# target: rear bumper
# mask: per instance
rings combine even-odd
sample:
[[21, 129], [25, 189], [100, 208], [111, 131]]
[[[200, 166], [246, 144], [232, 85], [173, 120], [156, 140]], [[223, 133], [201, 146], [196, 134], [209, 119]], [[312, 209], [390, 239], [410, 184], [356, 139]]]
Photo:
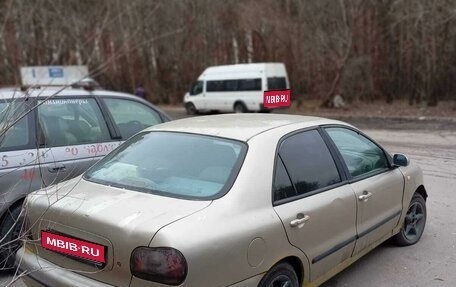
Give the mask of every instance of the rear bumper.
[[[16, 253], [16, 263], [19, 268], [19, 274], [25, 274], [21, 277], [27, 287], [78, 287], [82, 286], [89, 287], [114, 287], [113, 285], [109, 285], [84, 276], [72, 271], [58, 266], [38, 256], [28, 249], [23, 247]], [[227, 287], [256, 287], [259, 283], [264, 275], [265, 274], [260, 274]]]
[[92, 279], [66, 269], [60, 267], [46, 260], [41, 258], [26, 248], [22, 247], [16, 254], [16, 263], [20, 269], [21, 273], [25, 274], [23, 280], [27, 287], [77, 287], [81, 286], [94, 287], [111, 287], [113, 286]]

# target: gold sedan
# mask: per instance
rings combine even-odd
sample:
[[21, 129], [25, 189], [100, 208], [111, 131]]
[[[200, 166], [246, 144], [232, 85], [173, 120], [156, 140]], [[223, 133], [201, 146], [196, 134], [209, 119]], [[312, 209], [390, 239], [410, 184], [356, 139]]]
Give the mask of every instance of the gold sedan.
[[150, 286], [239, 287], [244, 286], [279, 287], [318, 286], [390, 237], [400, 245], [412, 245], [420, 239], [426, 222], [426, 194], [420, 169], [401, 154], [391, 155], [371, 139], [355, 128], [342, 122], [320, 118], [286, 115], [249, 114], [207, 116], [175, 121], [152, 127], [134, 136], [87, 171], [83, 176], [29, 195], [26, 208], [27, 240], [16, 256], [16, 262], [26, 275], [24, 280], [28, 286]]

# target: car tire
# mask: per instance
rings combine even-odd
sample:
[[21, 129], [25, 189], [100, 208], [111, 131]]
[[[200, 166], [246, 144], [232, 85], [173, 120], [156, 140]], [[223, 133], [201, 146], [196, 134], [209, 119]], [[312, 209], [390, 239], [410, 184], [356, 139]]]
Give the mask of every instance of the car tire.
[[0, 229], [0, 270], [9, 269], [14, 268], [15, 254], [22, 244], [19, 238], [23, 225], [23, 220], [19, 219], [20, 213], [23, 205], [19, 204], [14, 206], [7, 210], [1, 222]]
[[246, 113], [248, 111], [247, 108], [244, 103], [240, 102], [239, 102], [234, 105], [234, 109], [233, 107], [235, 113]]
[[279, 286], [298, 287], [299, 285], [298, 278], [293, 268], [290, 264], [286, 263], [279, 263], [270, 269], [262, 279], [258, 286], [261, 287], [274, 287]]
[[426, 203], [423, 197], [419, 194], [415, 193], [409, 205], [405, 219], [403, 224], [398, 234], [393, 237], [393, 243], [399, 246], [408, 246], [417, 243], [420, 239], [423, 233], [425, 226], [427, 214], [426, 207]]
[[187, 114], [190, 115], [197, 115], [198, 113], [198, 111], [193, 103], [186, 103], [185, 107], [186, 111]]

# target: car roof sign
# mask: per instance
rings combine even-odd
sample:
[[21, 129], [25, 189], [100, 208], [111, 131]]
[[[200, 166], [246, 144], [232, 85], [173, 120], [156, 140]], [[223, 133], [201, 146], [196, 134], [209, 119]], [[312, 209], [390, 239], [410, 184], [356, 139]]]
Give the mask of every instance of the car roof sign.
[[89, 76], [88, 70], [88, 66], [31, 66], [27, 67], [21, 67], [20, 71], [21, 73], [21, 80], [23, 86], [63, 86], [70, 85], [76, 83]]

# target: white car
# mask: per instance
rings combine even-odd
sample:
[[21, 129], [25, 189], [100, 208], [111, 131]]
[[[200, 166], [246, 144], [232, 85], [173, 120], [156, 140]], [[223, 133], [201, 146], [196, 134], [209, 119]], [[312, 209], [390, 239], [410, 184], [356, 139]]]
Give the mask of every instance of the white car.
[[[133, 95], [99, 89], [85, 89], [75, 86], [66, 88], [56, 86], [52, 87], [30, 88], [24, 91], [19, 88], [0, 88], [0, 254], [0, 268], [11, 267], [14, 262], [13, 254], [18, 242], [14, 241], [20, 228], [19, 224], [13, 225], [20, 212], [22, 203], [27, 194], [40, 188], [67, 180], [79, 175], [101, 158], [116, 148], [129, 137], [147, 127], [168, 121], [169, 117], [150, 103]], [[4, 244], [10, 242], [16, 244]]]

